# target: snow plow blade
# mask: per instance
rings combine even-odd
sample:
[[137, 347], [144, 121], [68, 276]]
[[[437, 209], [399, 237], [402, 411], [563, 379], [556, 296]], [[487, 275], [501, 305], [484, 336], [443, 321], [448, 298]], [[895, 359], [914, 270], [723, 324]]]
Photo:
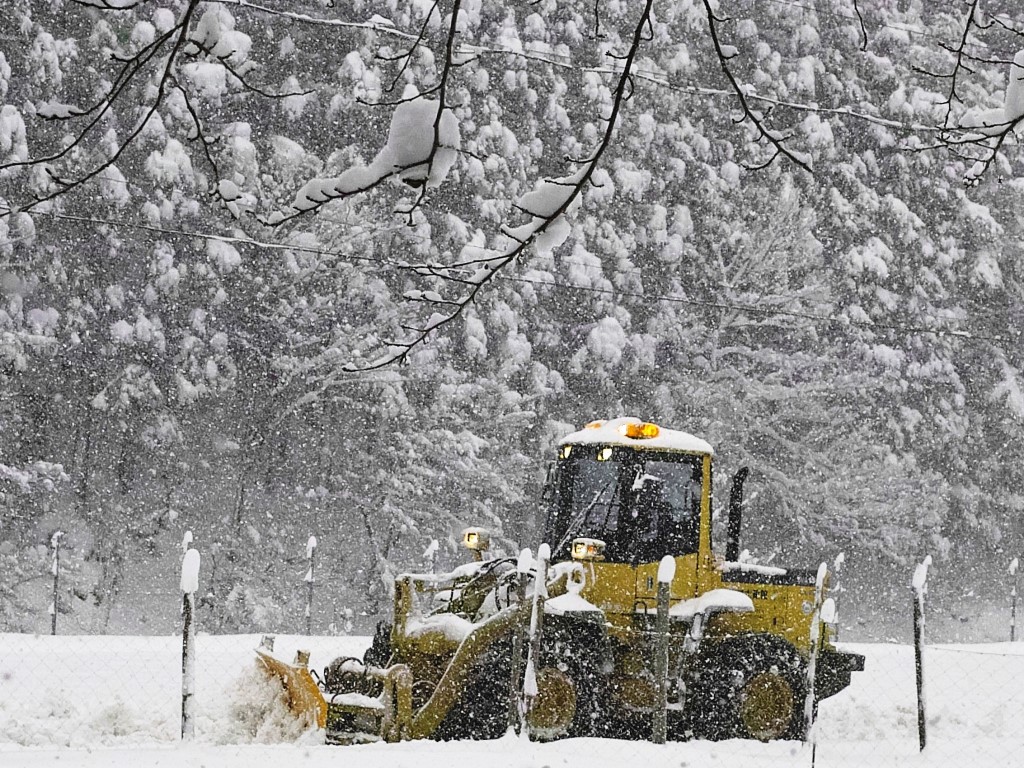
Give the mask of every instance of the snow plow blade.
[[326, 727], [328, 705], [305, 663], [300, 661], [302, 652], [293, 665], [278, 659], [262, 648], [255, 651], [266, 673], [278, 678], [287, 692], [288, 706], [297, 717], [308, 718], [311, 723], [316, 723], [317, 727], [322, 729]]

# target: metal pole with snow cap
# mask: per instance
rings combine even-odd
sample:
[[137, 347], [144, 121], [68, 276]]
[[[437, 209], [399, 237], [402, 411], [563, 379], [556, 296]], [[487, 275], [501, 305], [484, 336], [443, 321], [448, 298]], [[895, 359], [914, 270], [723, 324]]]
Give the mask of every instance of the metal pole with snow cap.
[[429, 573], [436, 573], [437, 561], [437, 555], [439, 548], [439, 543], [437, 539], [432, 538], [430, 542], [423, 553], [425, 564]]
[[[509, 727], [517, 733], [521, 733], [524, 728], [524, 720], [525, 712], [522, 706], [523, 701], [519, 695], [519, 684], [522, 673], [524, 636], [525, 624], [521, 619], [516, 623], [513, 635], [510, 695]], [[526, 591], [530, 568], [533, 562], [532, 551], [528, 548], [524, 548], [519, 554], [517, 562], [517, 604], [522, 611], [526, 598]]]
[[1018, 573], [1019, 567], [1019, 560], [1016, 556], [1011, 562], [1009, 568], [1009, 573], [1012, 579], [1011, 594], [1010, 642], [1015, 642], [1015, 630], [1016, 620], [1019, 579]]
[[830, 592], [834, 595], [835, 617], [832, 629], [832, 640], [838, 643], [840, 630], [840, 606], [841, 596], [844, 589], [841, 578], [841, 571], [845, 561], [845, 552], [840, 552], [835, 558], [833, 566], [834, 582], [831, 586]]
[[51, 635], [56, 635], [57, 629], [57, 616], [59, 608], [59, 581], [60, 559], [60, 539], [64, 535], [62, 531], [58, 530], [51, 536], [51, 546], [53, 551], [53, 555], [51, 565], [51, 571], [53, 579], [53, 589], [52, 602], [49, 608], [51, 616]]
[[670, 555], [665, 555], [660, 562], [657, 575], [658, 584], [657, 593], [657, 608], [655, 634], [655, 647], [654, 670], [657, 687], [657, 701], [654, 713], [652, 728], [652, 742], [659, 744], [665, 744], [667, 737], [668, 652], [669, 640], [669, 609], [671, 584], [675, 576], [676, 564], [675, 559]]
[[307, 636], [312, 635], [312, 613], [314, 593], [315, 575], [314, 571], [315, 567], [315, 552], [317, 545], [317, 540], [315, 535], [310, 535], [307, 541], [306, 548], [306, 557], [308, 564], [308, 568], [304, 578], [307, 585], [307, 602], [305, 610], [306, 622], [306, 632]]
[[805, 741], [809, 740], [812, 744], [812, 765], [814, 765], [816, 754], [816, 740], [813, 733], [813, 728], [816, 715], [815, 686], [817, 667], [817, 662], [821, 641], [820, 635], [822, 606], [825, 580], [828, 573], [827, 563], [822, 562], [817, 570], [810, 630], [810, 650], [807, 668], [806, 687], [806, 695], [804, 705]]
[[529, 634], [529, 645], [523, 684], [523, 701], [522, 710], [525, 714], [521, 736], [528, 739], [530, 730], [529, 723], [529, 711], [538, 694], [537, 672], [536, 665], [540, 663], [540, 653], [542, 641], [544, 602], [547, 595], [547, 569], [551, 554], [550, 546], [543, 542], [538, 548], [535, 570], [533, 598]]
[[914, 636], [918, 718], [919, 746], [922, 752], [926, 745], [925, 693], [924, 689], [923, 666], [924, 599], [927, 589], [927, 575], [932, 559], [929, 554], [915, 569], [912, 580], [914, 617]]
[[181, 732], [182, 740], [191, 741], [194, 737], [195, 726], [194, 721], [195, 659], [195, 630], [194, 623], [195, 593], [198, 589], [200, 562], [200, 553], [194, 549], [187, 549], [182, 560], [180, 587], [183, 594], [182, 612], [183, 616], [182, 685], [182, 709]]

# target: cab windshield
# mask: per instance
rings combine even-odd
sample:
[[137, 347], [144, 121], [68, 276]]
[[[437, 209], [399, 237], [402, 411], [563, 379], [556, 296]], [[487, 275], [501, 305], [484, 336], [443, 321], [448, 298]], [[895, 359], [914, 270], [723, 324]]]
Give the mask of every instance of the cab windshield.
[[600, 539], [606, 543], [605, 558], [608, 562], [628, 563], [653, 562], [665, 555], [682, 555], [696, 552], [698, 547], [702, 477], [701, 458], [695, 455], [635, 450], [630, 448], [602, 446], [568, 446], [563, 448], [545, 532], [556, 559], [569, 558], [572, 539], [582, 537]]

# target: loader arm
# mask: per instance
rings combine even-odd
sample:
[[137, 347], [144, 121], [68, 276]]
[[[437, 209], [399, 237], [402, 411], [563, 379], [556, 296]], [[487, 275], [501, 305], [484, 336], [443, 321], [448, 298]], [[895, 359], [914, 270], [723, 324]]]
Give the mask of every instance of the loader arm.
[[407, 731], [408, 739], [428, 738], [433, 735], [466, 689], [473, 666], [494, 643], [510, 632], [521, 622], [525, 622], [531, 607], [529, 601], [503, 609], [475, 627], [460, 644], [427, 702], [415, 712]]

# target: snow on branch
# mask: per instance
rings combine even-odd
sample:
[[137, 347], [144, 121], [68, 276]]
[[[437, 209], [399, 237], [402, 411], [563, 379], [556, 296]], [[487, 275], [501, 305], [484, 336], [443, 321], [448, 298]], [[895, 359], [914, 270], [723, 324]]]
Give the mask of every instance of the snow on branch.
[[15, 486], [23, 493], [29, 493], [38, 489], [46, 491], [52, 491], [58, 482], [65, 481], [69, 478], [64, 471], [63, 465], [44, 461], [36, 461], [29, 465], [19, 467], [0, 463], [0, 483], [8, 483]]
[[1024, 50], [1020, 50], [1015, 56], [1009, 68], [1008, 81], [1002, 106], [987, 109], [973, 108], [963, 112], [956, 123], [949, 126], [941, 133], [937, 143], [921, 147], [921, 151], [944, 147], [961, 159], [972, 164], [965, 175], [964, 182], [969, 186], [976, 186], [997, 160], [1006, 141], [1014, 137], [1024, 121]]
[[[204, 156], [216, 179], [220, 179], [219, 168], [209, 148], [215, 140], [205, 133], [199, 108], [188, 86], [203, 85], [203, 66], [218, 65], [243, 89], [265, 98], [287, 98], [308, 95], [308, 91], [275, 92], [260, 87], [247, 78], [250, 37], [234, 29], [233, 21], [220, 8], [211, 8], [199, 17], [198, 10], [202, 0], [190, 0], [176, 22], [137, 50], [130, 52], [114, 50], [110, 57], [121, 65], [103, 93], [86, 107], [53, 100], [33, 104], [34, 114], [40, 119], [67, 122], [74, 127], [71, 138], [52, 153], [34, 157], [21, 157], [0, 166], [0, 171], [31, 167], [43, 169], [49, 178], [50, 186], [27, 201], [10, 205], [0, 212], [0, 218], [16, 211], [30, 211], [89, 183], [116, 165], [117, 161], [139, 138], [164, 105], [171, 90], [179, 92], [195, 129], [191, 139], [200, 143]], [[66, 178], [57, 165], [68, 162], [88, 141], [97, 139], [105, 132], [112, 117], [122, 110], [136, 110], [140, 101], [142, 105], [131, 121], [131, 129], [117, 144], [90, 165]], [[79, 4], [111, 11], [128, 10], [137, 4], [130, 0], [76, 0]], [[210, 192], [230, 204], [215, 182]], [[188, 59], [208, 60], [194, 63], [184, 63]]]
[[[812, 102], [806, 103], [772, 97], [747, 90], [744, 94], [749, 103], [764, 103], [769, 110], [775, 107], [783, 107], [790, 110], [855, 119], [909, 133], [941, 133], [944, 128], [922, 122], [908, 123], [859, 110], [849, 106], [826, 106]], [[527, 49], [462, 43], [456, 53], [460, 57], [506, 56], [541, 63], [569, 71], [602, 75], [615, 75], [618, 71], [609, 67], [587, 66], [576, 63], [569, 53], [558, 53], [550, 50], [536, 51]], [[669, 77], [665, 73], [634, 68], [633, 75], [636, 82], [649, 84], [655, 87], [690, 93], [701, 96], [726, 97], [733, 100], [736, 96], [735, 90], [709, 87], [698, 83], [681, 81], [678, 77]]]
[[278, 225], [319, 208], [329, 202], [367, 192], [388, 180], [395, 180], [415, 188], [431, 188], [440, 186], [454, 165], [461, 142], [458, 120], [452, 111], [443, 107], [443, 102], [417, 97], [398, 104], [393, 114], [386, 144], [368, 166], [355, 166], [332, 178], [314, 178], [302, 186], [293, 200], [290, 213], [276, 212], [267, 217], [265, 224]]
[[[607, 118], [605, 131], [592, 155], [580, 164], [576, 172], [565, 177], [541, 180], [534, 189], [519, 198], [517, 208], [531, 217], [527, 223], [501, 230], [507, 241], [504, 248], [483, 251], [482, 256], [450, 265], [425, 264], [411, 265], [406, 268], [421, 276], [436, 277], [448, 283], [464, 287], [466, 291], [455, 298], [447, 299], [437, 294], [413, 292], [406, 294], [406, 298], [436, 306], [445, 311], [432, 313], [425, 322], [417, 326], [402, 326], [409, 334], [408, 338], [386, 342], [387, 351], [371, 363], [361, 366], [351, 362], [343, 368], [348, 372], [374, 370], [404, 361], [412, 350], [424, 344], [433, 332], [456, 319], [474, 301], [480, 290], [531, 246], [547, 251], [561, 244], [569, 236], [569, 226], [563, 217], [573, 206], [587, 187], [602, 156], [611, 143], [621, 111], [632, 92], [632, 72], [641, 44], [646, 38], [653, 0], [647, 0], [633, 31], [630, 47], [625, 55], [615, 56], [621, 67], [613, 94], [611, 111]], [[466, 271], [469, 266], [477, 267], [471, 274]]]
[[71, 0], [76, 4], [101, 10], [118, 11], [130, 10], [142, 4], [145, 0]]
[[[201, 0], [189, 0], [180, 20], [168, 31], [127, 59], [107, 95], [101, 99], [90, 109], [81, 111], [81, 115], [69, 114], [68, 119], [95, 113], [94, 117], [85, 127], [78, 131], [62, 150], [46, 157], [26, 159], [0, 166], [0, 172], [13, 168], [30, 166], [43, 167], [53, 182], [49, 191], [35, 194], [33, 199], [19, 206], [10, 206], [0, 211], [0, 219], [16, 211], [28, 211], [86, 185], [116, 164], [120, 158], [142, 133], [149, 122], [156, 114], [173, 82], [173, 73], [179, 56], [186, 46], [190, 24]], [[141, 89], [146, 89], [145, 78], [141, 76], [147, 64], [157, 56], [169, 41], [170, 47], [165, 56], [162, 68], [158, 68], [158, 81], [134, 126], [113, 150], [91, 168], [71, 178], [62, 178], [49, 164], [67, 157], [85, 142], [95, 129], [103, 130], [104, 119], [116, 106], [128, 100], [128, 87], [136, 81], [142, 81]]]
[[220, 4], [226, 6], [234, 6], [242, 10], [250, 10], [263, 14], [286, 18], [293, 21], [314, 26], [320, 26], [355, 29], [362, 29], [409, 40], [415, 40], [417, 36], [396, 28], [394, 22], [377, 14], [373, 14], [366, 22], [356, 22], [312, 16], [308, 14], [278, 9], [251, 2], [247, 0], [219, 0]]
[[[390, 178], [420, 190], [416, 201], [402, 213], [410, 217], [423, 201], [427, 189], [440, 186], [454, 165], [461, 142], [458, 120], [447, 105], [447, 90], [452, 70], [455, 66], [455, 46], [462, 0], [455, 0], [452, 7], [441, 73], [437, 84], [422, 93], [410, 85], [397, 102], [377, 106], [394, 106], [387, 142], [369, 166], [357, 166], [349, 169], [338, 177], [312, 179], [299, 190], [288, 213], [277, 211], [264, 219], [265, 224], [276, 226], [318, 209], [329, 202], [367, 192]], [[410, 57], [423, 40], [429, 19], [437, 8], [436, 1], [431, 7], [420, 33], [407, 53]]]
[[[916, 71], [946, 83], [945, 96], [938, 104], [944, 109], [944, 120], [936, 143], [914, 148], [921, 151], [943, 148], [970, 165], [964, 177], [965, 185], [975, 186], [997, 161], [1005, 142], [1013, 137], [1024, 119], [1024, 50], [1019, 51], [1010, 62], [1003, 57], [981, 57], [970, 53], [968, 49], [982, 44], [978, 42], [979, 34], [992, 29], [1008, 32], [1017, 37], [1024, 37], [1021, 31], [1003, 17], [988, 15], [981, 8], [980, 0], [969, 0], [957, 44], [939, 46], [954, 57], [949, 71], [930, 71], [915, 66]], [[1003, 103], [1000, 107], [983, 108], [976, 106], [968, 108], [962, 95], [967, 78], [975, 73], [977, 64], [989, 66], [995, 64], [1009, 65], [1008, 81]]]

